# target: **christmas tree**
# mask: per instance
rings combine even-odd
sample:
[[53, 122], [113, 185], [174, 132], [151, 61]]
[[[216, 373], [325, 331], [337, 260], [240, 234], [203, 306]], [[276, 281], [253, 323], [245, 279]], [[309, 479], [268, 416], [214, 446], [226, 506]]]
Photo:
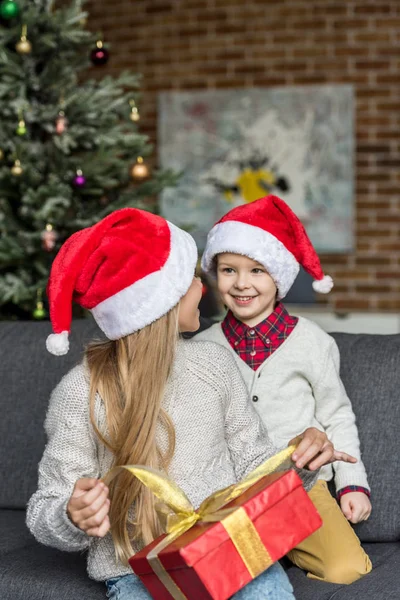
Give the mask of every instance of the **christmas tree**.
[[154, 172], [151, 177], [145, 161], [152, 151], [147, 138], [138, 132], [139, 110], [139, 76], [124, 72], [115, 78], [109, 76], [92, 78], [84, 70], [91, 66], [99, 69], [109, 59], [109, 51], [103, 41], [85, 30], [86, 15], [79, 0], [66, 7], [56, 9], [50, 0], [1, 0], [0, 5], [0, 318], [46, 318], [46, 308], [42, 303], [51, 263], [60, 245], [75, 231], [93, 224], [115, 209], [128, 206], [155, 210], [154, 196], [166, 186], [174, 184], [175, 176], [169, 172]]

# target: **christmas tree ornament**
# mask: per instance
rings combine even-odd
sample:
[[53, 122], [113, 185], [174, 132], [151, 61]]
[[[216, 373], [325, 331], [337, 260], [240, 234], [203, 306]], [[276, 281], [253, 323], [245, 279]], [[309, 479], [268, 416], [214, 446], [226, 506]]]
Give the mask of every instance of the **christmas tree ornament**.
[[139, 156], [136, 163], [133, 167], [131, 171], [132, 178], [135, 180], [142, 180], [148, 177], [149, 175], [149, 170], [142, 157], [140, 156]]
[[73, 180], [73, 183], [75, 187], [81, 188], [85, 186], [86, 184], [86, 179], [81, 169], [77, 169], [76, 174]]
[[46, 309], [45, 311], [42, 299], [42, 290], [38, 289], [37, 293], [37, 297], [36, 308], [33, 310], [32, 315], [36, 320], [41, 320], [45, 318], [46, 318], [47, 314]]
[[130, 100], [131, 111], [130, 118], [133, 122], [136, 122], [140, 120], [140, 117], [139, 112], [134, 100]]
[[21, 136], [25, 135], [27, 131], [25, 122], [23, 118], [20, 118], [18, 125], [18, 126], [16, 129], [16, 131], [17, 135]]
[[51, 223], [47, 223], [45, 229], [41, 234], [42, 244], [42, 248], [48, 252], [50, 252], [54, 249], [56, 241], [58, 236]]
[[0, 4], [0, 17], [5, 20], [9, 20], [14, 18], [18, 16], [20, 11], [20, 7], [19, 7], [18, 3], [13, 0], [3, 0]]
[[0, 160], [3, 160], [4, 156], [4, 153], [2, 149], [0, 147]]
[[20, 176], [23, 172], [23, 171], [20, 160], [18, 159], [16, 159], [14, 164], [12, 168], [11, 169], [11, 173], [15, 176]]
[[68, 123], [68, 120], [65, 115], [64, 111], [60, 110], [56, 119], [55, 127], [57, 135], [61, 135], [66, 131]]
[[103, 47], [103, 43], [100, 39], [96, 43], [96, 47], [92, 50], [90, 55], [91, 61], [95, 66], [101, 66], [107, 63], [109, 57], [109, 53], [107, 49]]
[[27, 38], [27, 26], [23, 24], [21, 35], [21, 37], [19, 41], [16, 45], [16, 49], [19, 54], [27, 54], [31, 53], [32, 49], [32, 46], [30, 42]]

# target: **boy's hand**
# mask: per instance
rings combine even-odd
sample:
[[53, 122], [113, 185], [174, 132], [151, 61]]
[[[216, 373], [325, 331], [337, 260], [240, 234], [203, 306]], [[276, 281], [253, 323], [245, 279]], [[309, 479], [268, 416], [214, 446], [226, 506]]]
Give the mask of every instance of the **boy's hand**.
[[86, 532], [89, 536], [98, 537], [104, 537], [110, 529], [110, 523], [108, 515], [110, 504], [108, 496], [109, 491], [106, 485], [100, 480], [93, 478], [82, 478], [76, 481], [73, 492], [67, 505], [67, 513], [71, 521], [80, 529]]
[[326, 433], [322, 432], [316, 428], [311, 427], [307, 429], [301, 434], [289, 442], [289, 445], [294, 444], [299, 444], [292, 456], [292, 459], [298, 468], [307, 468], [312, 471], [316, 470], [324, 465], [337, 461], [356, 463], [358, 460], [345, 452], [337, 451], [327, 437]]
[[370, 500], [366, 494], [362, 492], [350, 492], [341, 496], [340, 501], [341, 510], [347, 519], [354, 524], [367, 520], [371, 513], [372, 508]]

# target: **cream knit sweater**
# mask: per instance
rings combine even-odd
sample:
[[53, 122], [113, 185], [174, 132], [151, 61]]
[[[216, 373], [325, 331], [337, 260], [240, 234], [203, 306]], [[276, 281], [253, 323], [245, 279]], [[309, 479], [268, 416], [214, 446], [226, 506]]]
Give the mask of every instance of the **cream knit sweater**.
[[[211, 493], [243, 478], [247, 473], [276, 452], [256, 412], [249, 402], [247, 390], [230, 353], [209, 342], [181, 341], [178, 345], [174, 367], [165, 392], [164, 405], [174, 423], [176, 430], [176, 448], [169, 474], [186, 493], [195, 507]], [[48, 441], [39, 469], [39, 489], [29, 500], [26, 523], [39, 542], [62, 550], [71, 551], [88, 550], [88, 573], [93, 579], [102, 580], [130, 573], [130, 568], [116, 562], [111, 534], [101, 538], [90, 538], [71, 523], [66, 512], [66, 506], [78, 477], [102, 477], [112, 465], [112, 455], [96, 438], [89, 419], [89, 386], [87, 370], [81, 364], [67, 374], [53, 392], [45, 424]], [[95, 414], [100, 429], [106, 433], [105, 409], [102, 400], [98, 396]], [[310, 488], [316, 479], [316, 473], [300, 470], [306, 489]], [[159, 431], [158, 440], [161, 447], [166, 443]]]
[[338, 462], [334, 463], [334, 474], [331, 464], [322, 468], [319, 475], [321, 479], [330, 480], [335, 474], [335, 484], [337, 490], [350, 485], [358, 485], [369, 489], [365, 468], [361, 461], [359, 437], [351, 404], [339, 375], [340, 358], [338, 348], [333, 338], [312, 321], [300, 317], [296, 327], [282, 345], [254, 372], [234, 351], [227, 340], [219, 323], [197, 335], [194, 339], [213, 341], [228, 349], [235, 358], [236, 363], [245, 381], [254, 405], [267, 427], [269, 435], [276, 446], [281, 447], [294, 437], [309, 427], [315, 427], [326, 432], [336, 449], [347, 452], [359, 459], [357, 464]]

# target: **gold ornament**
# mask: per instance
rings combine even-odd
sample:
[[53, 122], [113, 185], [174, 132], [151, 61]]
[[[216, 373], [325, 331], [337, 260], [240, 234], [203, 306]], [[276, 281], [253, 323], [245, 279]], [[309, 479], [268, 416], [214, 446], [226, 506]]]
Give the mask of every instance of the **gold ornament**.
[[12, 168], [11, 169], [11, 173], [15, 176], [19, 176], [23, 173], [23, 169], [22, 169], [20, 160], [16, 159], [14, 164]]
[[134, 100], [130, 100], [131, 111], [130, 115], [130, 119], [134, 122], [138, 122], [140, 119], [140, 115], [137, 107]]
[[3, 160], [4, 156], [4, 153], [2, 149], [0, 147], [0, 160]]
[[149, 175], [149, 170], [147, 166], [144, 162], [142, 157], [139, 156], [136, 163], [132, 168], [131, 172], [132, 178], [139, 181], [144, 179], [148, 177]]
[[23, 24], [22, 30], [21, 37], [19, 41], [16, 45], [16, 49], [19, 54], [27, 54], [31, 53], [32, 49], [32, 46], [30, 42], [27, 38], [27, 26]]

